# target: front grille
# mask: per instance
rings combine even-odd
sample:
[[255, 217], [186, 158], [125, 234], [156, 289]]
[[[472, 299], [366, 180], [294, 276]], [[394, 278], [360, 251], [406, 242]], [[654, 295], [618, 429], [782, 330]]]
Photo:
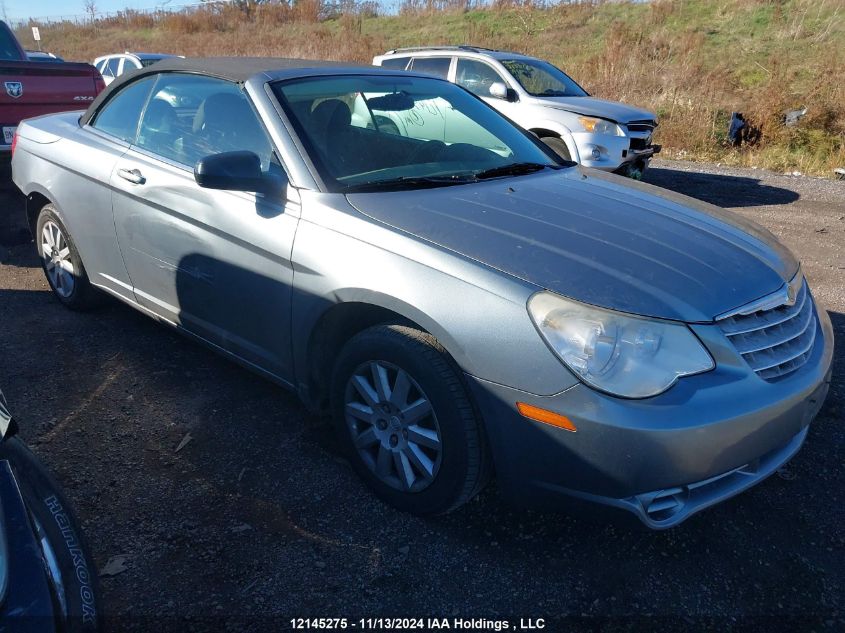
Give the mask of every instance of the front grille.
[[627, 123], [627, 127], [629, 131], [641, 131], [652, 132], [657, 125], [656, 121], [650, 120], [640, 120], [636, 121], [632, 121]]
[[802, 280], [794, 305], [782, 305], [776, 308], [757, 311], [746, 315], [731, 316], [718, 322], [722, 330], [755, 372], [764, 379], [772, 381], [792, 373], [804, 365], [812, 354], [817, 328], [817, 319], [812, 298], [808, 290], [806, 282]]

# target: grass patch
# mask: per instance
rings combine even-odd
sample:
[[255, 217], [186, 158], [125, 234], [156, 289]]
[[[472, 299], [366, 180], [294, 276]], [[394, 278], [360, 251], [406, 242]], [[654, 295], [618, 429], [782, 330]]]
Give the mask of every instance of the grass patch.
[[[178, 14], [146, 15], [131, 11], [91, 24], [64, 23], [40, 25], [44, 47], [68, 59], [92, 60], [95, 56], [130, 49], [191, 55], [263, 55], [334, 59], [368, 63], [373, 56], [394, 47], [435, 44], [470, 44], [518, 51], [548, 59], [565, 70], [594, 95], [651, 108], [662, 117], [657, 138], [671, 155], [830, 176], [833, 168], [845, 165], [845, 86], [841, 59], [845, 44], [845, 8], [839, 0], [653, 0], [649, 2], [586, 2], [545, 7], [518, 0], [497, 0], [490, 8], [466, 10], [471, 4], [454, 0], [407, 0], [399, 15], [379, 16], [373, 5], [348, 5], [346, 12], [330, 11], [318, 0], [300, 0], [292, 4], [257, 5], [245, 12], [233, 6], [219, 5]], [[729, 112], [741, 111], [764, 131], [760, 146], [736, 151], [725, 142]], [[799, 128], [784, 128], [780, 121], [784, 111], [804, 106], [810, 109]], [[19, 29], [18, 37], [31, 48], [30, 24]]]

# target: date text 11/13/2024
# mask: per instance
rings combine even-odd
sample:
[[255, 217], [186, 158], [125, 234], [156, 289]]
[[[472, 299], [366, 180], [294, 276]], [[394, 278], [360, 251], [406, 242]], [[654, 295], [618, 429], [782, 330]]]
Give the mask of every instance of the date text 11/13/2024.
[[342, 630], [346, 629], [410, 631], [417, 630], [456, 630], [473, 631], [486, 630], [495, 631], [518, 630], [541, 630], [547, 628], [544, 618], [519, 618], [516, 622], [478, 618], [389, 618], [376, 617], [355, 619], [341, 618], [293, 618], [289, 621], [293, 630]]

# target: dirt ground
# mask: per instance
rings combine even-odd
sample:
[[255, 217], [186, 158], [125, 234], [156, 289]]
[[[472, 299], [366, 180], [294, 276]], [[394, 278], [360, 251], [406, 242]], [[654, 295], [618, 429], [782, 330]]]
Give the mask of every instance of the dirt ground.
[[[147, 629], [153, 625], [176, 630], [267, 630], [287, 628], [292, 617], [471, 617], [492, 619], [545, 618], [547, 630], [628, 628], [710, 630], [765, 628], [769, 630], [845, 629], [845, 229], [845, 183], [662, 160], [646, 173], [646, 180], [732, 209], [767, 226], [798, 254], [820, 305], [830, 310], [838, 338], [834, 385], [802, 451], [785, 469], [751, 491], [696, 516], [676, 530], [658, 533], [555, 511], [527, 511], [505, 505], [493, 486], [467, 507], [447, 517], [425, 520], [398, 513], [372, 497], [342, 460], [324, 423], [309, 415], [294, 396], [115, 302], [95, 314], [65, 311], [50, 294], [31, 243], [0, 244], [0, 384], [21, 426], [21, 435], [50, 466], [76, 506], [99, 567], [120, 556], [126, 569], [101, 579], [104, 610], [112, 630]], [[17, 198], [0, 199], [0, 214], [16, 211]]]

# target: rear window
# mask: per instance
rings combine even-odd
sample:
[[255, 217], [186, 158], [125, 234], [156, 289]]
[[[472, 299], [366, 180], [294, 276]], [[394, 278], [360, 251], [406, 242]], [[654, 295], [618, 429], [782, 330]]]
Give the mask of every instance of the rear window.
[[0, 24], [0, 60], [20, 60], [20, 52], [10, 32], [8, 31]]
[[124, 87], [104, 104], [97, 114], [92, 124], [94, 128], [130, 143], [135, 141], [140, 116], [148, 97], [154, 81], [151, 76]]
[[383, 68], [398, 70], [405, 70], [408, 65], [409, 57], [397, 57], [383, 60], [381, 64]]
[[448, 76], [451, 59], [450, 57], [428, 57], [426, 58], [414, 58], [411, 68], [413, 71], [432, 75], [446, 79]]

